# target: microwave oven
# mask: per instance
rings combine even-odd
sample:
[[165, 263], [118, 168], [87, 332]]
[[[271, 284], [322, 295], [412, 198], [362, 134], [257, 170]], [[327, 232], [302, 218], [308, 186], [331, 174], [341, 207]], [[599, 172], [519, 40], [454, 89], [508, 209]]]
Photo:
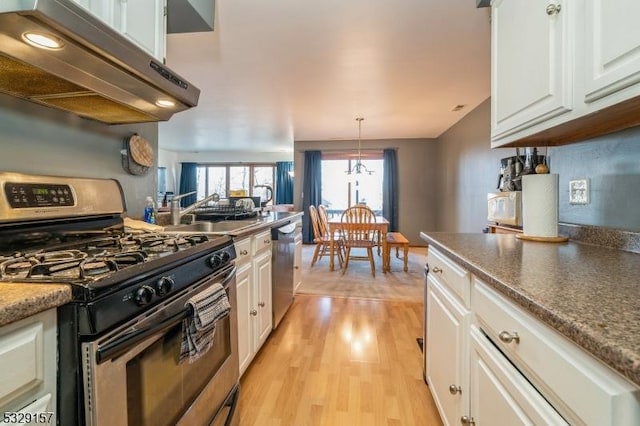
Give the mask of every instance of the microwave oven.
[[487, 197], [488, 213], [487, 220], [501, 224], [517, 226], [522, 226], [522, 200], [521, 191], [510, 191], [506, 192], [496, 192], [488, 193]]

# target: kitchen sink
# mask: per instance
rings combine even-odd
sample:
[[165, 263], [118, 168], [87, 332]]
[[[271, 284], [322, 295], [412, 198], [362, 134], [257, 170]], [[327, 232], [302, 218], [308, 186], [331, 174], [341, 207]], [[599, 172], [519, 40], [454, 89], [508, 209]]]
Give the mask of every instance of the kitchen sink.
[[257, 225], [260, 221], [256, 220], [234, 220], [232, 221], [222, 221], [218, 222], [202, 221], [197, 221], [190, 224], [184, 224], [165, 226], [165, 232], [170, 233], [208, 233], [223, 234], [235, 232], [251, 226]]

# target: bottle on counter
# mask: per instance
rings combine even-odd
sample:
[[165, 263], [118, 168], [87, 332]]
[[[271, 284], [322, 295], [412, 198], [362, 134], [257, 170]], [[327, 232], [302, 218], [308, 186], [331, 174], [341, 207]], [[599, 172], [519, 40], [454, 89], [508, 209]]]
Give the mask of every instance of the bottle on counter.
[[152, 197], [148, 196], [146, 199], [143, 216], [143, 220], [148, 223], [153, 224], [157, 223], [156, 222], [156, 208], [155, 203]]

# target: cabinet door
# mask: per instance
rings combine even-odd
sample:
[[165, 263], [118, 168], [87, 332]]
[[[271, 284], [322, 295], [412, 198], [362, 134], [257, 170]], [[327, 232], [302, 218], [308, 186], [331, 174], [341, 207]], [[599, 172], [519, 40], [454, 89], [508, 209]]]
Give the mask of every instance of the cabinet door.
[[294, 251], [294, 295], [302, 282], [302, 238], [297, 238], [296, 236]]
[[477, 426], [488, 425], [564, 425], [568, 424], [522, 375], [489, 341], [476, 326], [471, 326], [470, 392], [471, 396], [471, 416]]
[[586, 39], [585, 54], [586, 63], [584, 67], [579, 67], [585, 71], [585, 102], [591, 102], [640, 82], [640, 27], [637, 23], [640, 12], [640, 3], [636, 0], [618, 0], [614, 1], [596, 0], [585, 1], [586, 15], [584, 34]]
[[266, 340], [272, 330], [272, 275], [271, 252], [267, 251], [256, 256], [254, 260], [254, 294], [253, 305], [257, 312], [255, 327], [254, 343], [256, 353]]
[[426, 325], [427, 329], [426, 358], [427, 377], [430, 390], [445, 425], [455, 425], [460, 424], [460, 418], [469, 413], [468, 364], [468, 326], [471, 313], [459, 304], [437, 280], [433, 278], [433, 274], [429, 274], [427, 282], [427, 304]]
[[112, 0], [114, 3], [114, 27], [153, 56], [160, 61], [164, 61], [165, 47], [166, 23], [165, 8], [166, 0], [138, 0], [134, 1], [124, 0]]
[[253, 281], [252, 270], [252, 264], [249, 262], [238, 267], [236, 276], [237, 298], [238, 345], [239, 361], [239, 370], [241, 377], [248, 366], [253, 356], [252, 347], [252, 337], [251, 328], [253, 316], [251, 314], [252, 307], [251, 300], [251, 289]]
[[568, 36], [573, 23], [571, 19], [571, 0], [557, 0], [553, 3], [560, 7], [560, 11], [548, 14], [546, 8], [550, 2], [542, 0], [497, 0], [492, 3], [492, 138], [499, 139], [571, 110], [573, 106], [573, 76], [572, 72], [573, 38]]
[[114, 20], [113, 19], [113, 11], [114, 13], [113, 2], [115, 0], [73, 0], [74, 2], [79, 4], [89, 11], [94, 15], [109, 25], [113, 27]]

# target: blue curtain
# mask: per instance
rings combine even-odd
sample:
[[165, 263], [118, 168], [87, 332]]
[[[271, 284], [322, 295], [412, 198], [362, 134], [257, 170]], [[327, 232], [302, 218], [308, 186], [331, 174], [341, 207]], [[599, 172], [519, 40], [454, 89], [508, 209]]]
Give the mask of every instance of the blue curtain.
[[303, 243], [313, 243], [313, 231], [308, 213], [310, 204], [316, 206], [321, 203], [321, 183], [322, 179], [321, 170], [321, 151], [305, 151], [304, 175], [303, 186]]
[[276, 162], [276, 185], [275, 204], [293, 204], [293, 179], [289, 172], [293, 172], [294, 168], [294, 165], [292, 161], [282, 161], [280, 162]]
[[[185, 162], [182, 165], [179, 188], [179, 194], [183, 194], [194, 191], [197, 191], [197, 163]], [[196, 202], [197, 198], [196, 194], [186, 197], [180, 200], [182, 207], [186, 207]]]
[[383, 179], [383, 215], [389, 222], [389, 232], [398, 231], [398, 179], [397, 158], [395, 149], [385, 149], [383, 152], [383, 166], [384, 170]]

